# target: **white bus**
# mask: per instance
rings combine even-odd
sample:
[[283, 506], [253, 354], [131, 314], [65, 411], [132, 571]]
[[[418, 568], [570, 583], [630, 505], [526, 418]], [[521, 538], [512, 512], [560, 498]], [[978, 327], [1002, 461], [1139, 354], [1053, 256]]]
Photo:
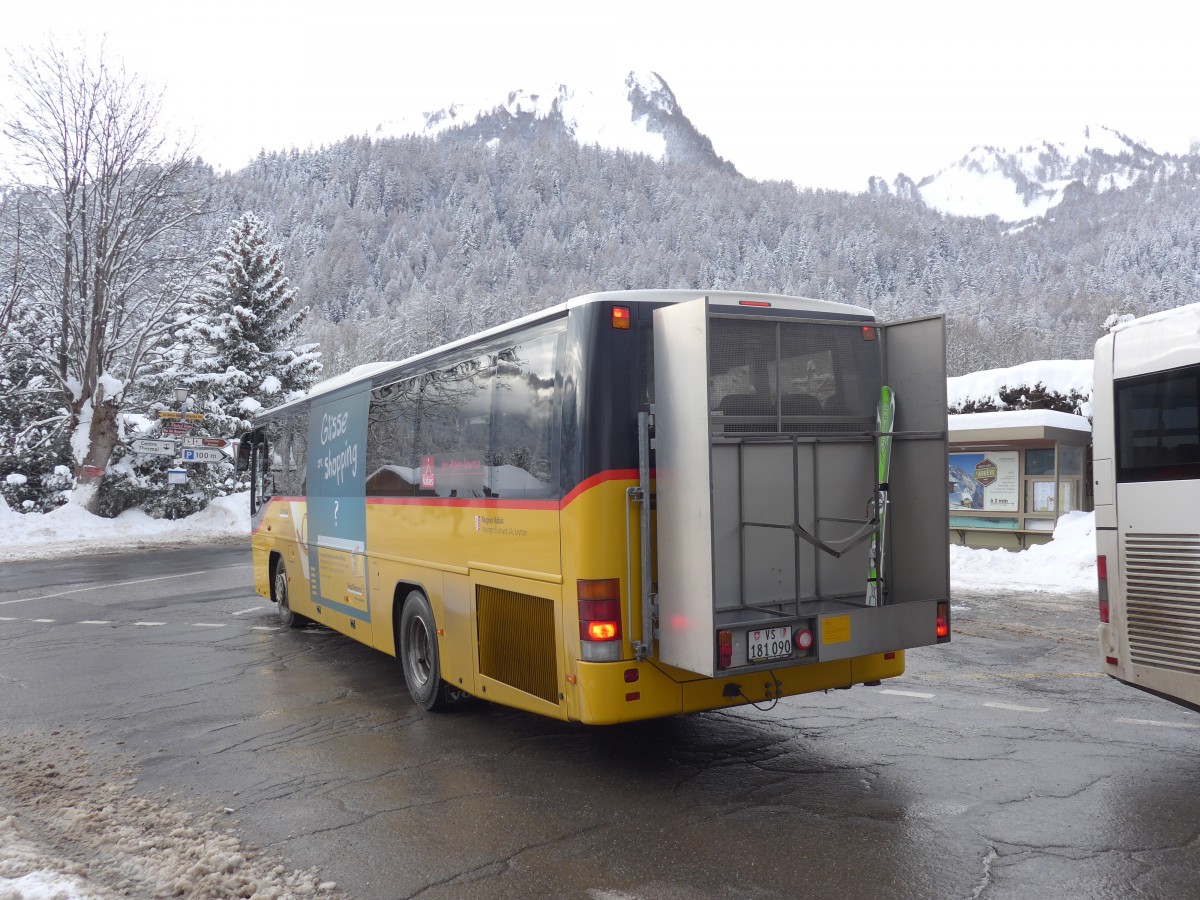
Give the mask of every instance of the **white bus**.
[[1107, 675], [1200, 712], [1200, 305], [1192, 305], [1121, 324], [1096, 343], [1094, 379], [1094, 476], [1099, 589], [1099, 645]]

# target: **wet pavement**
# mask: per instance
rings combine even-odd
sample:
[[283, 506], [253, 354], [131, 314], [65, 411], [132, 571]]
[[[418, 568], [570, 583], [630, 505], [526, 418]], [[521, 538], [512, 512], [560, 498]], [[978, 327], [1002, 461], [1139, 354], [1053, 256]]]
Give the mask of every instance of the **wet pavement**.
[[410, 703], [396, 662], [324, 629], [280, 630], [271, 607], [252, 594], [248, 551], [228, 547], [5, 565], [0, 573], [0, 684], [6, 737], [70, 728], [87, 748], [125, 761], [141, 795], [178, 795], [202, 808], [231, 811], [225, 819], [240, 839], [326, 878], [352, 898], [586, 896], [594, 898], [821, 897], [1194, 897], [1200, 887], [1200, 716], [1099, 676], [1094, 643], [1095, 595], [974, 594], [955, 596], [953, 643], [909, 653], [907, 675], [879, 686], [791, 698], [763, 711], [748, 708], [603, 729], [564, 724], [474, 701], [429, 714]]

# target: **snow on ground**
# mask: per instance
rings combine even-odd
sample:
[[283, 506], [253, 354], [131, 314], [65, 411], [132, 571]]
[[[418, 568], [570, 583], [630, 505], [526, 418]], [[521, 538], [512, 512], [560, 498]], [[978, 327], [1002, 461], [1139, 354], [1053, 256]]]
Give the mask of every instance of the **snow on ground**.
[[248, 493], [215, 499], [208, 508], [185, 519], [171, 521], [154, 519], [139, 510], [131, 510], [113, 519], [100, 518], [73, 504], [68, 504], [48, 514], [14, 512], [0, 496], [0, 561], [47, 558], [127, 551], [133, 549], [243, 540], [248, 541], [250, 526]]
[[1043, 545], [1034, 545], [1021, 552], [967, 548], [952, 545], [950, 549], [951, 589], [981, 590], [1002, 590], [1059, 593], [1097, 590], [1096, 572], [1095, 513], [1071, 512], [1059, 517], [1052, 541]]
[[6, 737], [0, 744], [0, 900], [104, 900], [121, 897], [258, 898], [264, 900], [305, 897], [328, 900], [341, 895], [334, 883], [321, 880], [316, 870], [290, 871], [271, 854], [245, 845], [228, 832], [234, 809], [206, 809], [187, 799], [163, 795], [141, 796], [136, 793], [134, 773], [120, 747], [83, 750], [83, 735], [59, 727], [49, 733], [33, 731]]

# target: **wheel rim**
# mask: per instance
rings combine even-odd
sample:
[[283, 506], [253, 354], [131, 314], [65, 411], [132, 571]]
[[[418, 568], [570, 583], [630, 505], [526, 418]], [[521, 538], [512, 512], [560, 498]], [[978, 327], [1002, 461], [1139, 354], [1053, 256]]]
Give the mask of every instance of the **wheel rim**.
[[277, 571], [275, 581], [276, 596], [280, 617], [286, 620], [290, 614], [290, 608], [288, 600], [288, 589], [286, 573], [281, 564]]
[[428, 683], [432, 670], [430, 656], [430, 636], [424, 620], [419, 617], [414, 617], [409, 626], [405, 650], [408, 669], [418, 684], [423, 686]]

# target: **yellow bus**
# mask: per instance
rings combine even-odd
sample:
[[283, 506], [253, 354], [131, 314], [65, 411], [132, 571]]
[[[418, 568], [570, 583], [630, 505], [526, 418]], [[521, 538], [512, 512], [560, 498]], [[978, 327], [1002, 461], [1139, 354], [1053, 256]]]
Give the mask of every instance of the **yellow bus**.
[[[251, 472], [255, 587], [289, 627], [318, 623], [396, 657], [414, 702], [429, 711], [470, 696], [565, 720], [606, 724], [754, 703], [896, 677], [904, 671], [904, 649], [949, 640], [944, 331], [940, 317], [881, 326], [867, 309], [841, 304], [759, 293], [663, 291], [597, 292], [403, 361], [365, 365], [315, 386], [306, 397], [261, 414], [240, 447], [240, 464]], [[897, 397], [894, 423], [879, 420], [881, 388]]]

